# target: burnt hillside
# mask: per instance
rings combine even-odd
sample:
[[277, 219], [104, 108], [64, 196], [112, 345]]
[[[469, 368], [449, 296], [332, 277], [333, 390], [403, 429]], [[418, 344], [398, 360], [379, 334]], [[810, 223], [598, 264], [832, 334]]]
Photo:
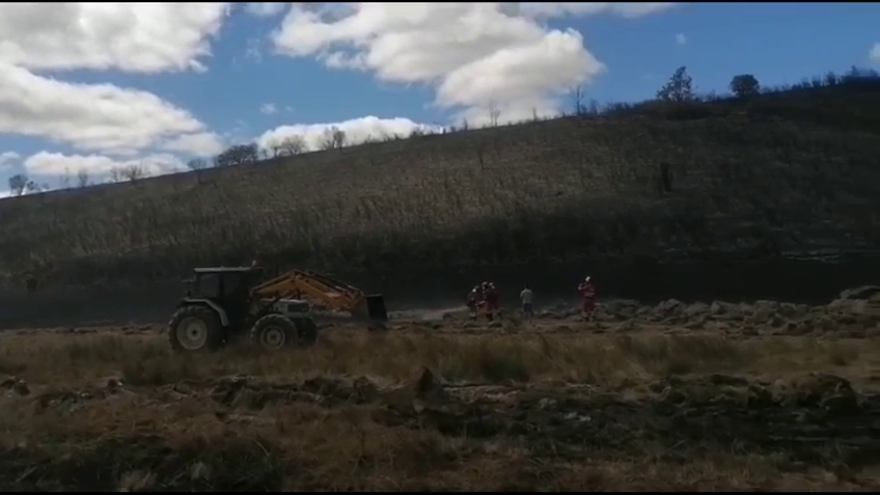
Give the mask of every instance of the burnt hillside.
[[695, 260], [801, 259], [826, 260], [880, 250], [880, 87], [876, 78], [853, 82], [817, 83], [745, 99], [727, 99], [670, 106], [656, 103], [615, 107], [603, 115], [582, 115], [502, 127], [411, 138], [260, 162], [249, 165], [166, 176], [129, 183], [53, 192], [0, 201], [0, 273], [9, 285], [20, 286], [25, 275], [34, 274], [43, 286], [113, 280], [173, 279], [193, 265], [248, 262], [256, 252], [269, 263], [372, 273], [579, 260], [594, 263], [655, 263]]

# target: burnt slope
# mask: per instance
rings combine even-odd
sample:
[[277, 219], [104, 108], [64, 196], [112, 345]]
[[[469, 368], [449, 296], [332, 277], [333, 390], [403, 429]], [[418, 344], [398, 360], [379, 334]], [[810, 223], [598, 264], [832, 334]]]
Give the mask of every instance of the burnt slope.
[[434, 135], [260, 162], [254, 165], [161, 177], [130, 183], [62, 191], [0, 201], [0, 272], [16, 287], [26, 273], [34, 273], [43, 285], [169, 278], [195, 264], [243, 263], [257, 253], [270, 263], [328, 268], [340, 271], [367, 269], [373, 273], [548, 261], [588, 260], [592, 263], [793, 258], [828, 260], [880, 250], [880, 84], [875, 81], [766, 95], [746, 102], [726, 100], [672, 109], [651, 104], [621, 109], [613, 116], [565, 118], [483, 130]]

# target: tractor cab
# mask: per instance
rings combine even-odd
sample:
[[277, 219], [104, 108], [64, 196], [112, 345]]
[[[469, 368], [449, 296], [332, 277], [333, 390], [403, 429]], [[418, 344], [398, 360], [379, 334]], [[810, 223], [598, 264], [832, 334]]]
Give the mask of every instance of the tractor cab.
[[187, 280], [191, 287], [187, 294], [187, 298], [222, 299], [238, 293], [243, 288], [246, 292], [249, 286], [253, 284], [259, 279], [262, 272], [261, 268], [245, 267], [212, 267], [208, 268], [193, 268], [194, 278]]
[[249, 288], [260, 281], [263, 269], [252, 267], [209, 267], [207, 268], [194, 268], [193, 273], [193, 278], [188, 280], [190, 287], [182, 304], [189, 304], [197, 302], [212, 303], [223, 309], [230, 324], [240, 324], [246, 319], [249, 309]]

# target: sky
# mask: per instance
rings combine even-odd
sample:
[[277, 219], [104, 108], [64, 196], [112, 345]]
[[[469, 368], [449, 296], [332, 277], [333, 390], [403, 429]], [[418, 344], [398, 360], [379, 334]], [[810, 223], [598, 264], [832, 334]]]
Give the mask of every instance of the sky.
[[185, 171], [191, 158], [209, 158], [232, 145], [254, 142], [268, 152], [293, 139], [317, 150], [328, 128], [342, 129], [349, 144], [451, 125], [486, 125], [494, 111], [501, 123], [555, 115], [573, 108], [572, 89], [579, 88], [586, 101], [637, 101], [651, 98], [678, 66], [686, 66], [698, 91], [726, 92], [732, 75], [751, 72], [764, 86], [793, 82], [831, 70], [842, 72], [853, 66], [880, 68], [880, 3], [114, 3], [4, 3], [0, 5], [0, 195], [7, 194], [9, 176], [21, 174], [52, 189], [75, 185], [82, 174], [92, 183], [107, 181], [112, 171], [136, 165], [151, 175]]

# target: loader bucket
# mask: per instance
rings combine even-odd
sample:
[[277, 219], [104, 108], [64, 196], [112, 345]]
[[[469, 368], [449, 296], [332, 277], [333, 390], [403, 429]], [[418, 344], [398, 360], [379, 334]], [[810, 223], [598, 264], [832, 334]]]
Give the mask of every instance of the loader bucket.
[[388, 316], [383, 296], [379, 294], [365, 296], [351, 311], [352, 316], [358, 320], [365, 320], [375, 322], [387, 322]]
[[368, 295], [365, 299], [367, 307], [367, 314], [370, 320], [383, 322], [388, 321], [388, 315], [383, 295], [379, 294], [375, 294], [373, 295]]

